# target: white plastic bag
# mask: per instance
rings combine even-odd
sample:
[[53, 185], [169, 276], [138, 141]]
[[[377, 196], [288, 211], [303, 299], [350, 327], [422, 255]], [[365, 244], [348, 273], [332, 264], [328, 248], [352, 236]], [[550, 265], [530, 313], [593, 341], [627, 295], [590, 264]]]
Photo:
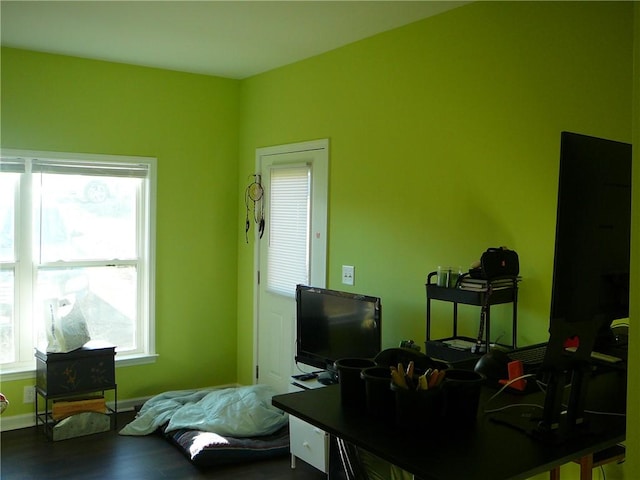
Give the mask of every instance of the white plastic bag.
[[81, 347], [90, 340], [90, 336], [85, 318], [80, 308], [75, 301], [66, 298], [59, 300], [54, 300], [50, 301], [45, 304], [49, 318], [47, 324], [47, 337], [48, 341], [47, 350], [48, 353], [66, 353], [77, 349]]

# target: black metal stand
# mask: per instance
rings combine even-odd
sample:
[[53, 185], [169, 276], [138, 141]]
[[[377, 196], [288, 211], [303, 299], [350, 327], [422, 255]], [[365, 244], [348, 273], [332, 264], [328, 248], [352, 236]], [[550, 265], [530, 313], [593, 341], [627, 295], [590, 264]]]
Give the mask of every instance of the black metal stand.
[[491, 305], [513, 303], [512, 320], [512, 347], [517, 348], [517, 313], [518, 291], [517, 278], [513, 277], [513, 286], [509, 288], [492, 288], [491, 282], [486, 290], [473, 291], [460, 288], [440, 287], [430, 281], [437, 276], [437, 272], [432, 272], [427, 276], [426, 291], [427, 300], [426, 317], [426, 340], [431, 341], [431, 301], [436, 300], [453, 302], [453, 338], [458, 338], [458, 304], [474, 305], [481, 307], [481, 327], [484, 332], [484, 347], [487, 352], [490, 346], [491, 330]]

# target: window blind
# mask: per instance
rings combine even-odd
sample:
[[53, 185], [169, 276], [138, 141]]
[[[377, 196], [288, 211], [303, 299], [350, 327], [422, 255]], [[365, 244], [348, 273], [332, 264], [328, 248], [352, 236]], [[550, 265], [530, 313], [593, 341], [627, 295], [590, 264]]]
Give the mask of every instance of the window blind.
[[32, 171], [42, 173], [67, 174], [118, 177], [124, 177], [145, 178], [148, 176], [149, 166], [145, 164], [103, 163], [91, 162], [90, 164], [81, 162], [70, 161], [34, 159], [32, 162]]
[[[120, 177], [146, 178], [149, 173], [149, 164], [104, 162], [68, 160], [50, 159], [37, 159], [31, 159], [31, 172], [38, 173], [69, 174], [99, 176]], [[26, 170], [26, 161], [22, 158], [9, 158], [5, 157], [0, 159], [0, 172], [24, 173]]]
[[25, 161], [20, 158], [0, 158], [0, 172], [13, 173], [25, 173]]
[[294, 296], [296, 284], [308, 284], [309, 278], [309, 260], [310, 186], [310, 166], [305, 164], [300, 166], [272, 167], [270, 171], [269, 233], [267, 289], [276, 293]]

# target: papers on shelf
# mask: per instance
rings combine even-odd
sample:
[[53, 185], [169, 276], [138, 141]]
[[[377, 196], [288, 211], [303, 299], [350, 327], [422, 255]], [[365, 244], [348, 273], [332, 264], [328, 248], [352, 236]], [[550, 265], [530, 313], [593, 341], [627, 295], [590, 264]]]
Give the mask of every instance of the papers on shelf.
[[461, 350], [470, 350], [475, 344], [475, 342], [470, 341], [462, 339], [448, 339], [450, 340], [445, 340], [441, 343], [448, 345], [449, 347]]

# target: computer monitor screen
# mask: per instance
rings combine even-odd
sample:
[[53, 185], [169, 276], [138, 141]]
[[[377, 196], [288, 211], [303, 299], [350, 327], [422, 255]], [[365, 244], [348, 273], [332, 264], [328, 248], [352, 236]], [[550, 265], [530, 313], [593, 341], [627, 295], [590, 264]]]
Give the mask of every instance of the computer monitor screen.
[[[576, 429], [585, 426], [584, 412], [588, 388], [591, 357], [593, 350], [605, 349], [616, 341], [611, 331], [611, 321], [629, 317], [630, 232], [631, 228], [631, 145], [618, 142], [563, 131], [561, 138], [561, 149], [550, 328], [550, 337], [541, 371], [548, 376], [542, 418], [536, 430], [544, 438], [563, 439], [575, 434]], [[566, 408], [562, 405], [566, 386], [571, 386]]]
[[381, 351], [381, 323], [382, 311], [380, 298], [376, 297], [307, 286], [298, 285], [296, 289], [296, 361], [322, 369], [331, 369], [335, 361], [342, 358], [373, 358]]
[[629, 317], [629, 308], [630, 234], [631, 226], [631, 145], [624, 143], [562, 131], [554, 264], [550, 322], [596, 322], [598, 333], [595, 344], [605, 341], [610, 331], [611, 321]]
[[549, 331], [550, 335], [540, 371], [542, 382], [546, 383], [544, 405], [541, 415], [513, 416], [506, 413], [495, 420], [523, 430], [545, 441], [560, 442], [572, 437], [589, 426], [584, 414], [591, 368], [593, 350], [608, 346], [615, 338], [611, 333], [611, 321], [629, 317], [630, 228], [631, 224], [631, 145], [569, 132], [562, 132], [559, 177], [554, 263]]

